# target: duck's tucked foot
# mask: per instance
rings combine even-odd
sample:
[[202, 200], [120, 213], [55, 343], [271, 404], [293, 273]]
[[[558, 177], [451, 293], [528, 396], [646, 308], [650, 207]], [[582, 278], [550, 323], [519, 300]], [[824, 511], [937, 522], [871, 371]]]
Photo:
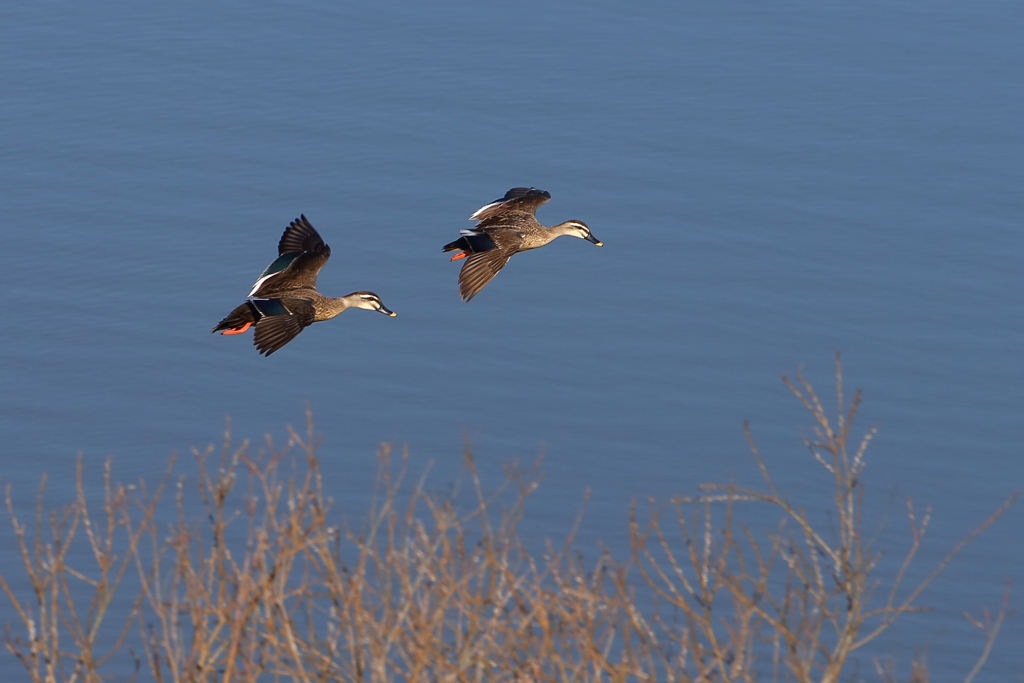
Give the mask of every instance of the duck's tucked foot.
[[468, 253], [464, 251], [461, 252], [451, 257], [450, 261], [455, 261], [464, 258], [468, 257]]
[[241, 327], [222, 331], [221, 335], [232, 335], [241, 334], [245, 332], [252, 326], [252, 322], [247, 322]]

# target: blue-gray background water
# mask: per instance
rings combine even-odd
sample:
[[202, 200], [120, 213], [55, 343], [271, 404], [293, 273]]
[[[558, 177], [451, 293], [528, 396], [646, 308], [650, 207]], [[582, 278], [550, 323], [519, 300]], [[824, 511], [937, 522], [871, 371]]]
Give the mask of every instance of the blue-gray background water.
[[[3, 332], [0, 336], [0, 476], [27, 511], [41, 472], [51, 473], [51, 500], [69, 497], [76, 452], [93, 468], [112, 454], [119, 477], [156, 476], [171, 452], [218, 441], [228, 415], [236, 438], [286, 437], [285, 424], [301, 425], [307, 401], [325, 440], [321, 455], [339, 506], [362, 510], [380, 441], [409, 445], [415, 470], [433, 461], [437, 486], [457, 476], [465, 433], [492, 483], [505, 460], [546, 453], [545, 478], [523, 531], [535, 539], [566, 533], [588, 487], [593, 491], [580, 541], [596, 555], [596, 538], [621, 545], [630, 498], [694, 492], [698, 483], [751, 477], [742, 421], [749, 420], [782, 489], [824, 510], [830, 491], [800, 443], [811, 422], [778, 379], [799, 367], [829, 397], [834, 351], [842, 349], [849, 384], [866, 389], [861, 425], [881, 427], [869, 454], [868, 483], [877, 501], [895, 498], [888, 533], [906, 539], [901, 496], [935, 507], [921, 568], [928, 567], [1024, 481], [1024, 306], [1020, 260], [1024, 247], [1024, 6], [1013, 3], [783, 3], [377, 3], [103, 5], [56, 3], [9, 4], [0, 9], [0, 187]], [[272, 257], [282, 229], [302, 212], [334, 249], [318, 284], [329, 295], [375, 290], [398, 318], [357, 310], [309, 329], [270, 359], [258, 356], [247, 337], [212, 336], [209, 329], [239, 302]], [[906, 663], [919, 646], [940, 681], [963, 677], [982, 645], [961, 613], [997, 603], [1007, 577], [1024, 592], [1024, 509], [1017, 507], [966, 551], [924, 597], [938, 611], [915, 616], [874, 652]], [[543, 223], [584, 219], [605, 248], [568, 238], [518, 257], [469, 305], [456, 296], [457, 268], [440, 251], [476, 208], [518, 184], [544, 188], [554, 197], [538, 214]], [[980, 681], [1021, 680], [1024, 619], [1009, 620]], [[16, 571], [9, 526], [2, 525], [0, 571]], [[5, 657], [0, 670], [17, 677], [17, 663]]]

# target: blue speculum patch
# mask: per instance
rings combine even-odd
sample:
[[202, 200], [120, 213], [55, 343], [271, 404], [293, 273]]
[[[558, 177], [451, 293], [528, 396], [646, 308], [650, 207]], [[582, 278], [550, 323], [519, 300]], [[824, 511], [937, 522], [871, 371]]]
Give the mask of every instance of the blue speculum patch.
[[290, 315], [290, 311], [277, 299], [253, 299], [249, 302], [264, 316]]
[[286, 269], [302, 252], [289, 252], [280, 256], [267, 267], [260, 277], [264, 277], [268, 275], [280, 272]]

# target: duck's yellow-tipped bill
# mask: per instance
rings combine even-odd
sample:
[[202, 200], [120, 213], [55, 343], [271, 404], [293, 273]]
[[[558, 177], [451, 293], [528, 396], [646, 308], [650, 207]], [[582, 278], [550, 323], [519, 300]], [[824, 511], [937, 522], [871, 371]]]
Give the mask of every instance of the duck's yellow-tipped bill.
[[392, 311], [388, 314], [389, 316], [390, 317], [396, 317], [397, 315], [398, 314]]

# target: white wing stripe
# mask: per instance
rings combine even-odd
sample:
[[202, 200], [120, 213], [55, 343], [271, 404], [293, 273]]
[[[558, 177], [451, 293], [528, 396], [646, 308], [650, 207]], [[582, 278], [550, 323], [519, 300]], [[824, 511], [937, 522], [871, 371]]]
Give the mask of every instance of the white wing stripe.
[[475, 212], [470, 216], [470, 220], [474, 220], [478, 219], [480, 215], [490, 209], [500, 205], [504, 203], [504, 199], [492, 202], [482, 207]]
[[248, 293], [247, 298], [254, 296], [262, 284], [271, 278], [272, 278], [280, 273], [276, 272], [262, 277], [257, 280], [249, 294]]

